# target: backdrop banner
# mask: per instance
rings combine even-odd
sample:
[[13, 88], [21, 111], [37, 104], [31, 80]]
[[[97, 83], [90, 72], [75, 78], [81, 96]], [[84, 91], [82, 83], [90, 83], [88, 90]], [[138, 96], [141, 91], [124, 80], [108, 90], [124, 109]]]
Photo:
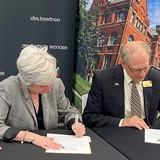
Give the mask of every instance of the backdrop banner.
[[151, 61], [151, 65], [160, 68], [160, 14], [159, 10], [160, 6], [160, 0], [103, 0], [105, 1], [97, 0], [79, 0], [79, 12], [77, 13], [79, 18], [79, 27], [77, 39], [77, 55], [76, 68], [74, 76], [74, 81], [75, 81], [73, 90], [74, 96], [74, 104], [80, 108], [86, 104], [87, 94], [89, 92], [91, 85], [94, 71], [100, 71], [107, 68], [112, 67], [120, 63], [119, 54], [121, 48], [124, 44], [139, 40], [146, 42], [150, 46], [152, 50]]
[[13, 0], [15, 1], [7, 0], [0, 0], [0, 19], [1, 23], [0, 28], [0, 81], [7, 77], [13, 74], [17, 74], [16, 64], [16, 60], [22, 48], [30, 44], [37, 45], [41, 47], [45, 46], [48, 47], [48, 51], [57, 58], [58, 65], [59, 69], [59, 75], [62, 79], [66, 87], [66, 95], [71, 98], [72, 91], [71, 93], [72, 85], [73, 70], [74, 50], [75, 25], [76, 9], [76, 0], [63, 1], [65, 0], [26, 0], [28, 1], [20, 0]]

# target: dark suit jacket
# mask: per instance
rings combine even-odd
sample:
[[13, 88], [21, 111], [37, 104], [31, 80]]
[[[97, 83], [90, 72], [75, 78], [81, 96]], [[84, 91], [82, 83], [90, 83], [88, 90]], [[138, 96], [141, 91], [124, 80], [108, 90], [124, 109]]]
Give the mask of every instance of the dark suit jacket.
[[[124, 118], [124, 111], [125, 107], [124, 96], [124, 77], [123, 70], [121, 65], [118, 65], [113, 68], [110, 68], [102, 71], [98, 71], [94, 73], [92, 85], [91, 89], [89, 93], [87, 103], [85, 109], [83, 113], [83, 121], [86, 126], [91, 127], [113, 126], [118, 126], [121, 119]], [[145, 87], [143, 88], [145, 112], [146, 119], [148, 123], [148, 124], [152, 125], [157, 110], [160, 110], [160, 71], [156, 69], [150, 68], [148, 74], [145, 78], [145, 80], [151, 80], [152, 82], [152, 86], [150, 87]]]

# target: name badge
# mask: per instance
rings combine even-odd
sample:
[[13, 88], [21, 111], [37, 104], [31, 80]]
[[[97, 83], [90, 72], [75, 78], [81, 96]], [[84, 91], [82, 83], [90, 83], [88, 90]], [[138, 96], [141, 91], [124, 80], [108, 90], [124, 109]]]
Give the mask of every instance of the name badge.
[[151, 80], [147, 80], [142, 82], [143, 87], [152, 87], [152, 81]]

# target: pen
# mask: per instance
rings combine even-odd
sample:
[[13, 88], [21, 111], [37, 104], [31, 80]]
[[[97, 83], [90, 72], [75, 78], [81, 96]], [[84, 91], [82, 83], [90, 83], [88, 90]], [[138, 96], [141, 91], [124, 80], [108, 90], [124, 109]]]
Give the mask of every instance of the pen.
[[62, 150], [79, 150], [77, 148], [69, 147], [61, 147]]
[[78, 121], [78, 113], [75, 117], [75, 121], [76, 127], [77, 129]]

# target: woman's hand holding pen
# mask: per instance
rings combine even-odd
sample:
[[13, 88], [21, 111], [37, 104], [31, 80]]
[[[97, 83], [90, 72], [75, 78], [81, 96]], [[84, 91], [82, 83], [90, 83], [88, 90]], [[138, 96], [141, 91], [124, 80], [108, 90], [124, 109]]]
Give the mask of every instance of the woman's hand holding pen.
[[76, 136], [81, 137], [81, 136], [85, 135], [86, 131], [84, 124], [83, 124], [80, 122], [76, 122], [71, 126], [73, 127], [71, 127]]

